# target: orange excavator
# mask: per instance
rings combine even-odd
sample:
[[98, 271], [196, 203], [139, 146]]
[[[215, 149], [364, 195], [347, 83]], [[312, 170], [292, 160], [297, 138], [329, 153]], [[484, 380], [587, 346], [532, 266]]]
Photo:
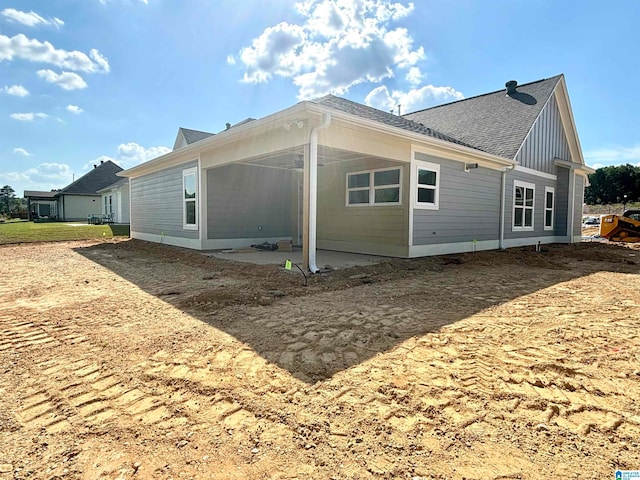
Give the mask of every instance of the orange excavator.
[[635, 209], [631, 210], [627, 210], [621, 215], [605, 215], [601, 217], [599, 236], [605, 238], [610, 241], [621, 242], [640, 242], [640, 210]]

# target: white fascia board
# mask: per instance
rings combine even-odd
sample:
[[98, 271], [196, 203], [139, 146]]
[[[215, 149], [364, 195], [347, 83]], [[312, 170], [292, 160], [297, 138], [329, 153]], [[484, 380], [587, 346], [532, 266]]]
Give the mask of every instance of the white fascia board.
[[295, 105], [263, 118], [226, 130], [207, 138], [118, 173], [118, 176], [133, 178], [181, 164], [199, 157], [201, 152], [214, 148], [218, 148], [234, 142], [243, 140], [275, 128], [281, 128], [288, 119], [308, 119], [315, 115], [320, 123], [323, 114], [329, 114], [336, 120], [340, 120], [349, 124], [366, 128], [405, 139], [415, 144], [419, 144], [427, 151], [436, 155], [456, 160], [480, 163], [490, 168], [499, 168], [514, 165], [515, 161], [487, 153], [475, 149], [384, 124], [379, 122], [343, 112], [310, 102], [301, 102]]
[[536, 176], [547, 179], [556, 181], [558, 176], [537, 170], [520, 166], [522, 165], [517, 165], [514, 167], [514, 171], [524, 173], [529, 175]]
[[414, 132], [384, 124], [379, 122], [325, 107], [320, 105], [307, 102], [309, 112], [326, 113], [331, 114], [334, 121], [341, 120], [352, 125], [364, 127], [408, 140], [414, 144], [420, 144], [418, 148], [421, 152], [442, 156], [448, 159], [480, 163], [491, 168], [501, 168], [508, 166], [515, 165], [515, 161], [502, 157], [486, 153], [475, 149]]
[[573, 158], [579, 160], [579, 163], [584, 166], [585, 162], [582, 153], [581, 145], [579, 139], [574, 119], [566, 85], [565, 79], [563, 74], [553, 93], [555, 94], [558, 102], [558, 106], [564, 129], [570, 149]]
[[304, 119], [306, 111], [305, 103], [303, 102], [268, 116], [218, 133], [202, 140], [168, 153], [139, 165], [117, 173], [118, 176], [133, 178], [181, 164], [199, 158], [201, 152], [220, 147], [249, 138], [254, 135], [268, 131], [275, 128], [281, 128], [287, 119], [296, 118]]

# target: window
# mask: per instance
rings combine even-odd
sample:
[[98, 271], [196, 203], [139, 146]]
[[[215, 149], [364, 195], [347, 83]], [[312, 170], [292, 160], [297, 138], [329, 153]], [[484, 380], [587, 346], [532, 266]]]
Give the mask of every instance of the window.
[[351, 173], [347, 174], [347, 194], [346, 203], [348, 206], [369, 205], [396, 205], [400, 204], [401, 168], [393, 168]]
[[108, 214], [112, 214], [113, 212], [113, 208], [112, 195], [109, 195], [108, 198]]
[[554, 203], [555, 189], [552, 187], [545, 187], [545, 215], [544, 230], [553, 230], [554, 226]]
[[182, 179], [183, 187], [183, 229], [198, 229], [197, 214], [197, 166], [183, 171]]
[[427, 209], [439, 209], [439, 197], [440, 165], [421, 162], [416, 171], [416, 188], [415, 207]]
[[104, 214], [108, 214], [108, 200], [107, 196], [104, 196]]
[[513, 222], [513, 231], [528, 231], [533, 230], [534, 204], [534, 199], [535, 185], [533, 184], [516, 181], [514, 183], [514, 199]]

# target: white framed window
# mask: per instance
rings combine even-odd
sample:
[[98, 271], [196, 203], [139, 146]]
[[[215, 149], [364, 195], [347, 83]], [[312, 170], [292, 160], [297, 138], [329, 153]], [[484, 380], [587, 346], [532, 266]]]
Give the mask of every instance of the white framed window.
[[554, 226], [554, 218], [555, 196], [555, 188], [546, 186], [545, 189], [544, 224], [544, 230], [553, 230]]
[[420, 162], [416, 167], [416, 177], [415, 208], [430, 209], [439, 209], [439, 204], [440, 167], [441, 165], [424, 162]]
[[183, 199], [183, 228], [186, 229], [196, 230], [198, 227], [198, 202], [197, 179], [197, 167], [186, 169], [182, 173]]
[[535, 188], [534, 184], [518, 181], [514, 181], [513, 212], [513, 231], [532, 231], [534, 228], [534, 208]]
[[398, 167], [357, 172], [347, 173], [346, 178], [346, 206], [389, 205], [399, 205], [401, 202], [401, 168]]

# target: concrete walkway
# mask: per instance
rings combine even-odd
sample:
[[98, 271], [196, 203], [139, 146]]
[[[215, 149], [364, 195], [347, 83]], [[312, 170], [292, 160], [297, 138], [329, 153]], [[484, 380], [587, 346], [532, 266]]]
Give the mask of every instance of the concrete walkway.
[[[227, 260], [230, 260], [247, 263], [262, 264], [284, 264], [286, 260], [290, 260], [296, 264], [302, 266], [302, 250], [298, 248], [294, 248], [292, 252], [274, 251], [265, 251], [253, 249], [243, 249], [236, 251], [207, 252], [206, 255]], [[317, 250], [316, 259], [317, 266], [321, 269], [342, 269], [357, 266], [366, 266], [381, 263], [389, 260], [389, 257], [378, 256], [323, 250]]]

